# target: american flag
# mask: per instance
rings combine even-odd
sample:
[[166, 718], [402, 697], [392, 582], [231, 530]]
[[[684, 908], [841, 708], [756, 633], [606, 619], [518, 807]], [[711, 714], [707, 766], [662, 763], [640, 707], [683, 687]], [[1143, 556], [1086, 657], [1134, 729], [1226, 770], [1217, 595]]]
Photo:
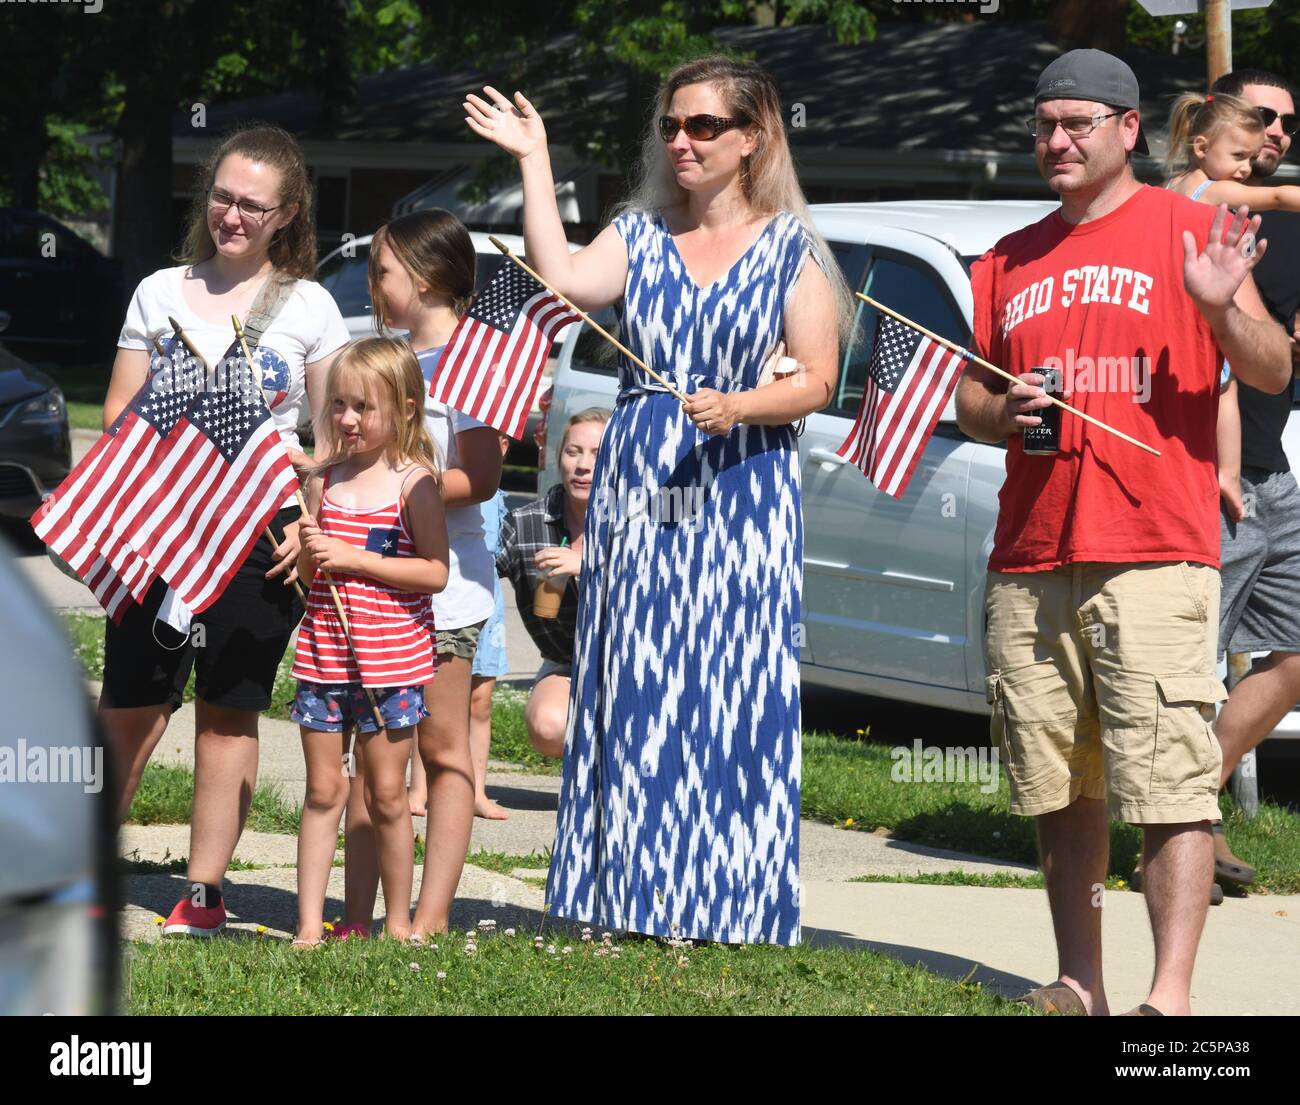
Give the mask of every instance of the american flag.
[[955, 386], [964, 362], [972, 354], [951, 351], [908, 325], [881, 314], [863, 395], [853, 428], [836, 453], [856, 463], [879, 490], [900, 499], [927, 442]]
[[580, 318], [515, 263], [503, 263], [455, 329], [431, 381], [430, 396], [517, 439], [522, 437], [555, 332]]
[[119, 418], [32, 518], [33, 530], [82, 577], [115, 622], [120, 620], [130, 601], [141, 602], [153, 581], [161, 576], [194, 613], [201, 613], [218, 598], [282, 502], [298, 483], [258, 386], [234, 344], [222, 362], [225, 372], [215, 388], [205, 385], [205, 375], [185, 366], [174, 338], [165, 349], [168, 358], [152, 357], [149, 377]]

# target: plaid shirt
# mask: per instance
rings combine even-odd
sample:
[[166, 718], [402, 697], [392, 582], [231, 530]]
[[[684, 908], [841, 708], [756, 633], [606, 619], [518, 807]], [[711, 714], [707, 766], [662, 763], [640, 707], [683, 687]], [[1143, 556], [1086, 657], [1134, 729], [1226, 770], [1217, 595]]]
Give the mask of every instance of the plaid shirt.
[[537, 618], [533, 612], [534, 593], [543, 576], [536, 565], [536, 555], [543, 548], [559, 546], [567, 534], [564, 519], [563, 485], [555, 484], [544, 496], [507, 512], [501, 524], [496, 564], [498, 575], [509, 580], [514, 588], [518, 610], [526, 629], [544, 657], [557, 663], [569, 664], [573, 661], [579, 590], [577, 577], [570, 577], [556, 619]]

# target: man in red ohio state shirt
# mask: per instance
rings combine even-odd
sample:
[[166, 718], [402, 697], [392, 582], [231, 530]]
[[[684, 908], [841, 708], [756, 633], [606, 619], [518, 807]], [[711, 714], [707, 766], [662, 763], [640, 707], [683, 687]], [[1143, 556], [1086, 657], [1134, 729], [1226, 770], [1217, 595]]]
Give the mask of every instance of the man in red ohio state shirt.
[[[1193, 965], [1210, 895], [1221, 752], [1213, 733], [1214, 703], [1227, 697], [1213, 666], [1219, 601], [1219, 537], [1215, 431], [1222, 357], [1240, 380], [1269, 393], [1280, 392], [1291, 378], [1287, 336], [1268, 316], [1249, 274], [1266, 246], [1255, 238], [1260, 218], [1213, 208], [1138, 182], [1129, 164], [1134, 151], [1145, 154], [1136, 77], [1125, 63], [1098, 50], [1074, 50], [1051, 62], [1040, 76], [1030, 128], [1040, 173], [1062, 202], [1058, 212], [998, 242], [971, 270], [976, 350], [1019, 380], [1011, 385], [978, 366], [967, 370], [956, 393], [959, 425], [979, 441], [1007, 440], [1007, 470], [987, 582], [987, 695], [1016, 813], [1035, 817], [1058, 952], [1058, 978], [1023, 999], [1045, 1011], [1105, 1015], [1099, 898], [1108, 870], [1108, 814], [1143, 828], [1143, 879], [1155, 944], [1155, 975], [1140, 1014], [1187, 1014]], [[1025, 454], [1019, 432], [1041, 423], [1045, 367], [1060, 368], [1068, 403], [1159, 451], [1153, 455], [1067, 412], [1061, 412], [1060, 449], [1053, 455]]]

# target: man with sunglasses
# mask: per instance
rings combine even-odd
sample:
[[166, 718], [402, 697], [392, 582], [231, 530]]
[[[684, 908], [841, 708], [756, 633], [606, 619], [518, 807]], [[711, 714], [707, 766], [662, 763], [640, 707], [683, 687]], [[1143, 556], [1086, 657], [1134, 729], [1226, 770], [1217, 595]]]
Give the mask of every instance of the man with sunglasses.
[[[997, 242], [971, 269], [975, 350], [1019, 379], [1009, 387], [984, 369], [966, 369], [956, 394], [959, 424], [978, 441], [1007, 441], [1007, 461], [987, 585], [986, 667], [993, 733], [1008, 769], [1013, 813], [1034, 817], [1058, 951], [1058, 978], [1024, 999], [1047, 1013], [1108, 1014], [1102, 967], [1100, 891], [1109, 869], [1109, 814], [1143, 829], [1146, 896], [1155, 942], [1155, 971], [1148, 997], [1135, 1014], [1188, 1014], [1191, 976], [1210, 896], [1220, 757], [1210, 724], [1224, 689], [1213, 671], [1212, 638], [1218, 619], [1218, 534], [1215, 435], [1221, 350], [1239, 376], [1273, 392], [1286, 386], [1287, 342], [1260, 302], [1249, 273], [1266, 247], [1257, 241], [1258, 218], [1237, 217], [1137, 181], [1130, 164], [1133, 152], [1145, 153], [1136, 77], [1125, 63], [1099, 50], [1074, 50], [1049, 63], [1039, 78], [1030, 130], [1040, 174], [1062, 201], [1058, 212]], [[1062, 412], [1057, 452], [1027, 454], [1019, 430], [1040, 424], [1046, 398], [1040, 366], [1067, 366], [1066, 401], [1160, 451], [1156, 457]], [[1134, 379], [1076, 369], [1083, 364], [1132, 366]], [[1150, 387], [1135, 387], [1140, 370]]]
[[[1292, 408], [1292, 387], [1273, 395], [1238, 380], [1238, 398], [1241, 414], [1241, 461], [1245, 516], [1238, 521], [1221, 516], [1222, 603], [1218, 644], [1220, 652], [1269, 652], [1234, 690], [1215, 723], [1223, 754], [1222, 783], [1226, 781], [1241, 757], [1268, 736], [1300, 698], [1300, 491], [1281, 442]], [[1260, 232], [1271, 244], [1253, 274], [1265, 306], [1291, 336], [1293, 371], [1300, 371], [1300, 214], [1272, 210], [1263, 214]], [[1258, 110], [1266, 127], [1264, 146], [1254, 159], [1248, 185], [1266, 186], [1285, 156], [1300, 125], [1291, 88], [1285, 78], [1260, 70], [1238, 70], [1216, 80], [1212, 92], [1240, 97]], [[1216, 877], [1243, 885], [1254, 880], [1254, 870], [1233, 855], [1221, 835], [1216, 838]]]

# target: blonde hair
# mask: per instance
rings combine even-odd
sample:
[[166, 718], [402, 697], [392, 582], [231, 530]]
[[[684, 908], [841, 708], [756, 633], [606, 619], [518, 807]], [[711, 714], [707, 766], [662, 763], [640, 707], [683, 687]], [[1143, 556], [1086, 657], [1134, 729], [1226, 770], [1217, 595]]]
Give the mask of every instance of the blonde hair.
[[191, 206], [185, 242], [177, 260], [193, 265], [211, 258], [217, 250], [208, 226], [208, 196], [215, 182], [216, 173], [227, 156], [238, 154], [253, 162], [271, 166], [279, 172], [278, 206], [299, 205], [292, 221], [277, 231], [270, 242], [269, 256], [277, 275], [314, 280], [316, 265], [316, 241], [310, 179], [301, 149], [293, 136], [280, 127], [260, 125], [237, 130], [222, 141], [199, 170], [196, 193]]
[[688, 192], [676, 180], [657, 129], [657, 117], [666, 113], [673, 96], [680, 88], [697, 84], [716, 84], [729, 116], [742, 118], [757, 131], [755, 152], [741, 160], [740, 179], [743, 194], [755, 213], [770, 215], [788, 211], [799, 219], [824, 265], [834, 295], [840, 343], [847, 345], [852, 341], [856, 313], [854, 300], [830, 249], [814, 225], [797, 174], [787, 138], [781, 105], [774, 78], [759, 64], [722, 55], [707, 55], [680, 65], [668, 74], [655, 97], [655, 110], [646, 129], [630, 195], [615, 211], [660, 211], [687, 203]]
[[610, 417], [610, 410], [598, 407], [589, 407], [570, 416], [566, 422], [557, 451], [557, 458], [563, 451], [566, 445], [570, 430], [576, 425], [588, 423], [594, 423], [607, 424]]
[[1247, 102], [1235, 96], [1224, 94], [1211, 94], [1207, 96], [1189, 92], [1180, 95], [1173, 101], [1169, 121], [1168, 152], [1166, 156], [1166, 170], [1171, 177], [1187, 170], [1193, 164], [1193, 145], [1196, 138], [1204, 136], [1210, 142], [1224, 130], [1230, 127], [1238, 127], [1252, 134], [1263, 135], [1265, 128], [1258, 111]]
[[[368, 337], [346, 345], [332, 362], [327, 372], [324, 401], [315, 429], [316, 440], [325, 457], [316, 464], [313, 474], [320, 474], [345, 458], [331, 413], [345, 373], [355, 373], [360, 379], [367, 395], [374, 395], [386, 418], [390, 439], [388, 458], [399, 464], [411, 462], [429, 469], [441, 491], [441, 463], [424, 419], [424, 399], [427, 388], [415, 353], [405, 340], [386, 337]], [[414, 405], [412, 417], [402, 418], [400, 413], [408, 408], [408, 402]]]

